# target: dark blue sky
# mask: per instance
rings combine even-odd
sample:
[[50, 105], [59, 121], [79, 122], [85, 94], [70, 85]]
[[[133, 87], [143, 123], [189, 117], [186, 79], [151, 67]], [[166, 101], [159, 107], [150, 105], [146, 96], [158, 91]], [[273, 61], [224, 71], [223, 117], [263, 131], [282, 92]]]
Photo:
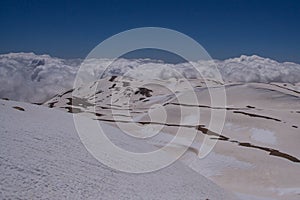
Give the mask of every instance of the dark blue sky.
[[251, 55], [256, 54], [282, 61], [292, 61], [300, 63], [300, 1], [255, 0], [245, 1], [230, 0], [226, 1], [209, 0], [205, 1], [154, 1], [118, 1], [114, 0], [106, 1], [58, 1], [54, 0], [48, 1], [44, 0], [28, 1], [22, 0], [18, 1], [8, 0], [10, 1], [0, 0], [0, 7], [0, 53], [15, 52], [34, 52], [38, 54], [46, 53], [54, 56], [66, 58], [85, 57], [89, 51], [102, 41], [115, 34], [128, 29], [147, 26], [165, 27], [176, 30], [188, 35], [198, 41], [210, 54], [214, 58], [221, 59], [239, 56], [243, 54]]

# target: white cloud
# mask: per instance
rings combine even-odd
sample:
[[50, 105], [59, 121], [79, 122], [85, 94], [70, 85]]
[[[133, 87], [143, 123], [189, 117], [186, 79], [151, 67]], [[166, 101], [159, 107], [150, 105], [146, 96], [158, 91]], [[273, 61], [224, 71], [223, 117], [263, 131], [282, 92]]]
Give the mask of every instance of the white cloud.
[[246, 56], [242, 55], [241, 57], [237, 58], [230, 59], [223, 61], [219, 62], [219, 68], [222, 73], [223, 77], [225, 81], [240, 82], [260, 82], [265, 83], [272, 82], [276, 82], [295, 83], [300, 82], [300, 65], [298, 64], [289, 62], [281, 63], [275, 61], [267, 58], [263, 58], [258, 56]]
[[[65, 60], [51, 57], [48, 55], [36, 55], [32, 53], [12, 53], [0, 55], [0, 97], [29, 102], [42, 102], [63, 91], [72, 88], [75, 77], [81, 61], [80, 59]], [[112, 60], [106, 59], [89, 59], [84, 62], [86, 79], [88, 80], [100, 78], [103, 73], [103, 76], [114, 75], [125, 75], [143, 79], [168, 79], [174, 77], [178, 78], [183, 76], [189, 78], [196, 78], [201, 75], [194, 69], [190, 63], [172, 64], [166, 64], [161, 61], [157, 61], [146, 59], [138, 59], [134, 60], [120, 59], [112, 63]], [[300, 65], [293, 63], [279, 63], [273, 60], [256, 56], [242, 56], [238, 58], [228, 59], [224, 61], [215, 61], [221, 74], [222, 74], [224, 81], [239, 82], [280, 82], [295, 83], [300, 82]], [[209, 61], [200, 61], [191, 63], [207, 78], [214, 78], [214, 73], [213, 67], [215, 62]], [[108, 71], [104, 68], [109, 65]]]
[[77, 67], [66, 63], [63, 59], [53, 58], [47, 55], [38, 56], [31, 53], [16, 53], [18, 54], [10, 53], [12, 54], [0, 55], [0, 97], [4, 97], [16, 100], [32, 102], [41, 102], [62, 91], [67, 88], [72, 87], [72, 83], [74, 79]]

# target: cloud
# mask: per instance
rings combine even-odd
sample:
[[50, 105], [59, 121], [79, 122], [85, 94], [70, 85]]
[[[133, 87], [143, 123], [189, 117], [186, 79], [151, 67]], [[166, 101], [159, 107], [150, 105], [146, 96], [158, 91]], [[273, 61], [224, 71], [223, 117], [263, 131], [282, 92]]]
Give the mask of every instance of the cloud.
[[55, 95], [73, 87], [74, 80], [80, 65], [84, 66], [84, 76], [81, 77], [83, 82], [90, 80], [95, 80], [105, 76], [116, 75], [124, 75], [142, 79], [165, 79], [185, 77], [188, 78], [197, 78], [203, 76], [207, 78], [214, 78], [215, 74], [213, 66], [217, 66], [225, 82], [260, 82], [264, 83], [273, 82], [277, 82], [296, 83], [300, 82], [300, 65], [288, 62], [280, 63], [270, 59], [257, 56], [243, 56], [222, 61], [201, 61], [189, 63], [171, 64], [167, 64], [161, 61], [157, 61], [148, 59], [137, 59], [133, 60], [123, 59], [119, 59], [113, 62], [109, 59], [90, 59], [83, 62], [79, 59], [66, 60], [52, 57], [48, 55], [36, 55], [32, 53], [12, 53], [0, 55], [0, 97], [21, 101], [37, 103], [43, 102]]
[[15, 100], [30, 102], [42, 102], [58, 93], [63, 91], [67, 88], [71, 87], [75, 76], [78, 63], [74, 65], [65, 62], [63, 59], [53, 58], [47, 55], [38, 56], [32, 53], [12, 53], [10, 54], [0, 55], [0, 96]]
[[296, 83], [300, 82], [300, 65], [290, 62], [280, 63], [270, 59], [257, 56], [246, 56], [242, 55], [241, 57], [237, 58], [230, 59], [223, 61], [219, 62], [219, 68], [225, 81], [238, 82], [257, 82], [264, 83], [275, 82]]

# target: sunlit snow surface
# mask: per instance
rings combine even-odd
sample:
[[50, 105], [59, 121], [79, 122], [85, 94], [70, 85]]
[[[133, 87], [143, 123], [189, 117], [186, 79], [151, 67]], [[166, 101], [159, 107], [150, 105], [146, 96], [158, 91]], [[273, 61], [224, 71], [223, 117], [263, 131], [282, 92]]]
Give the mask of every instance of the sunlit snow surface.
[[275, 144], [277, 143], [276, 138], [273, 132], [272, 132], [268, 130], [262, 129], [252, 128], [251, 130], [252, 134], [251, 139], [253, 140], [267, 144]]
[[[0, 199], [7, 199], [120, 199], [233, 199], [232, 195], [180, 162], [158, 171], [144, 174], [136, 174], [124, 173], [107, 167], [92, 157], [82, 144], [74, 127], [72, 115], [67, 113], [50, 109], [46, 107], [11, 101], [0, 100], [0, 133], [1, 137], [0, 144]], [[108, 125], [102, 124], [110, 132], [110, 136], [114, 142], [122, 147], [129, 145], [133, 150], [150, 149], [150, 145], [139, 142], [132, 143], [128, 137], [115, 128]]]
[[[298, 64], [290, 63], [279, 63], [269, 59], [256, 56], [245, 56], [216, 62], [226, 84], [208, 80], [211, 91], [226, 86], [227, 106], [223, 108], [211, 107], [207, 84], [189, 68], [188, 64], [166, 64], [162, 62], [144, 59], [134, 60], [119, 59], [109, 70], [104, 71], [104, 66], [111, 61], [107, 59], [85, 61], [88, 69], [87, 79], [96, 79], [104, 72], [103, 79], [72, 89], [78, 67], [82, 61], [53, 58], [47, 55], [39, 56], [34, 54], [18, 53], [0, 55], [0, 97], [44, 104], [40, 106], [1, 100], [1, 142], [0, 148], [1, 170], [1, 195], [5, 198], [23, 198], [27, 199], [52, 198], [56, 199], [67, 198], [138, 199], [142, 197], [146, 199], [198, 199], [224, 199], [227, 194], [219, 186], [243, 199], [299, 199], [300, 195], [299, 159], [300, 129], [300, 69]], [[197, 136], [193, 144], [188, 147], [188, 151], [174, 165], [157, 172], [138, 176], [121, 173], [106, 167], [94, 159], [85, 149], [78, 137], [70, 113], [98, 121], [110, 130], [107, 136], [123, 148], [136, 152], [152, 151], [165, 145], [170, 142], [180, 126], [188, 133], [193, 130], [197, 130]], [[162, 70], [167, 66], [182, 73], [194, 89], [199, 103], [182, 105], [176, 100], [176, 94], [182, 94], [188, 89], [182, 80], [167, 70]], [[225, 126], [221, 134], [208, 130], [212, 109], [226, 110]], [[154, 136], [144, 141], [132, 140], [132, 137], [120, 132], [119, 124], [135, 123], [145, 128], [140, 133], [134, 129], [128, 130], [135, 134]], [[212, 152], [202, 160], [197, 157], [204, 138], [208, 134], [210, 139], [218, 141]], [[209, 77], [211, 61], [194, 63], [200, 71]], [[131, 77], [113, 76], [120, 75], [139, 67], [148, 72], [143, 75], [131, 73]], [[187, 145], [187, 138], [182, 137], [173, 146], [175, 152], [178, 147]], [[189, 114], [180, 115], [180, 109], [187, 111], [200, 111], [200, 116]], [[151, 80], [152, 84], [141, 87], [147, 80]], [[167, 90], [164, 86], [172, 87], [176, 91]], [[217, 186], [203, 178], [203, 176], [213, 181]], [[162, 128], [157, 135], [155, 132], [158, 128]]]
[[[141, 91], [140, 86], [144, 81], [125, 77], [108, 77], [54, 97], [43, 105], [73, 113], [79, 113], [98, 121], [107, 123], [116, 127], [121, 124], [134, 123], [147, 127], [148, 132], [159, 125], [163, 126], [160, 133], [148, 139], [147, 143], [156, 147], [161, 148], [171, 141], [180, 126], [188, 133], [193, 130], [198, 130], [196, 139], [187, 152], [180, 160], [195, 171], [205, 176], [226, 189], [237, 194], [242, 199], [284, 199], [299, 199], [300, 178], [298, 172], [300, 168], [300, 154], [299, 150], [300, 138], [299, 132], [300, 100], [300, 92], [293, 89], [288, 84], [272, 83], [229, 83], [225, 84], [227, 96], [227, 108], [214, 108], [210, 106], [210, 97], [205, 83], [200, 79], [190, 79], [189, 83], [195, 88], [198, 104], [180, 104], [176, 99], [174, 94], [184, 93], [186, 89], [182, 80], [154, 80]], [[210, 116], [212, 109], [226, 109], [226, 115], [225, 125], [221, 135], [208, 130]], [[197, 157], [204, 138], [208, 133], [211, 140], [219, 140], [210, 155], [201, 160]], [[151, 120], [149, 113], [156, 104], [161, 105], [167, 117], [165, 121], [155, 118]], [[193, 111], [200, 110], [200, 116], [189, 114], [180, 115], [180, 109]], [[170, 85], [171, 81], [175, 81], [176, 91], [172, 92], [164, 89], [162, 85]], [[186, 145], [186, 138], [182, 137], [174, 147], [175, 152], [177, 147]], [[212, 81], [210, 90], [216, 90], [220, 87], [224, 87], [219, 83]]]

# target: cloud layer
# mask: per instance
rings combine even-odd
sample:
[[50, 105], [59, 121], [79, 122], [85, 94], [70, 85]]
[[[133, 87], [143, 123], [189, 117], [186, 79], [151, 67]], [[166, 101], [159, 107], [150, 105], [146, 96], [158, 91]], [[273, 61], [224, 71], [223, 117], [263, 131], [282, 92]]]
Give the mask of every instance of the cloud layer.
[[142, 79], [165, 79], [185, 77], [188, 78], [196, 78], [200, 77], [211, 78], [215, 78], [214, 65], [218, 68], [225, 82], [263, 82], [261, 83], [275, 82], [296, 83], [300, 82], [300, 65], [288, 62], [280, 63], [270, 59], [257, 56], [242, 56], [238, 58], [229, 59], [222, 61], [201, 61], [189, 63], [173, 64], [167, 64], [160, 61], [145, 59], [138, 59], [134, 60], [122, 59], [113, 62], [108, 59], [90, 59], [83, 62], [79, 59], [66, 60], [52, 57], [48, 55], [36, 55], [32, 53], [12, 53], [0, 55], [0, 97], [21, 101], [37, 103], [43, 102], [55, 95], [73, 87], [73, 83], [81, 63], [85, 70], [82, 79], [91, 80], [95, 80], [110, 75], [124, 75]]

